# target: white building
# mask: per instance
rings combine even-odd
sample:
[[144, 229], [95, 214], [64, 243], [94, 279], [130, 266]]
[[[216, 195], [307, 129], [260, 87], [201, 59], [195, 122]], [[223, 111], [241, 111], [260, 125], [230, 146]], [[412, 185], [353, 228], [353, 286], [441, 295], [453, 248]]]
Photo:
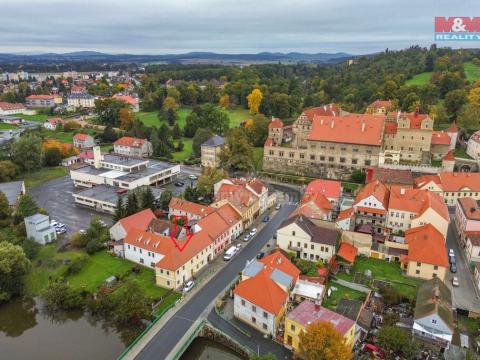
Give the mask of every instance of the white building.
[[11, 115], [20, 114], [26, 111], [26, 107], [22, 104], [18, 103], [14, 103], [0, 102], [0, 115]]
[[467, 154], [477, 161], [480, 160], [480, 130], [472, 134], [467, 143], [467, 151], [466, 149]]
[[81, 93], [73, 93], [68, 96], [67, 101], [67, 105], [72, 107], [75, 108], [94, 108], [95, 106], [95, 97], [89, 94]]
[[56, 232], [54, 227], [50, 225], [50, 221], [49, 216], [37, 213], [37, 214], [27, 217], [24, 220], [26, 229], [27, 237], [32, 239], [38, 243], [42, 245], [55, 241], [57, 237]]
[[144, 139], [129, 137], [125, 136], [120, 138], [114, 142], [114, 152], [120, 154], [128, 156], [149, 157], [153, 153], [153, 149], [152, 145], [148, 140]]

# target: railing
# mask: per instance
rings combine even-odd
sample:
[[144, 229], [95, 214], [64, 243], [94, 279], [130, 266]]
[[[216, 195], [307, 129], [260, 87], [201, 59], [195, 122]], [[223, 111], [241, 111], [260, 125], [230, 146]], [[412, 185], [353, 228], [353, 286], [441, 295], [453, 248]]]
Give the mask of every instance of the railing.
[[201, 328], [205, 325], [206, 321], [204, 318], [203, 321], [202, 319], [198, 325], [197, 325], [192, 333], [183, 343], [180, 348], [179, 348], [175, 354], [172, 359], [175, 360], [179, 359], [180, 357], [188, 347], [197, 335]]

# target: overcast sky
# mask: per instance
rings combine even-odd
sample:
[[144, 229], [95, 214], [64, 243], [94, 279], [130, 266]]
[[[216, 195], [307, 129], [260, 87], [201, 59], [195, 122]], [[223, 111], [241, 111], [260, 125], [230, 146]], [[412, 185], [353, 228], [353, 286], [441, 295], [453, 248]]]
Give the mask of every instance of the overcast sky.
[[[0, 0], [0, 52], [63, 52], [83, 50], [93, 50], [114, 53], [163, 54], [196, 51], [209, 51], [227, 53], [254, 53], [263, 51], [282, 52], [346, 52], [360, 54], [383, 50], [404, 48], [414, 44], [429, 46], [433, 41], [433, 22], [435, 16], [480, 16], [480, 0], [259, 0], [36, 0]], [[480, 47], [480, 41], [465, 42], [439, 42], [439, 46], [468, 47]]]

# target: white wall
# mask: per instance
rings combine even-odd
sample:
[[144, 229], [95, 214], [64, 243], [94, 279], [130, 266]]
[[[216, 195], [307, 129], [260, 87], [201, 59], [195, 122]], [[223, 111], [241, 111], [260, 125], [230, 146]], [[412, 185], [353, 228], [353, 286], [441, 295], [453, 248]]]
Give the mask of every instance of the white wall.
[[[164, 255], [157, 253], [152, 252], [141, 248], [141, 247], [130, 244], [125, 243], [124, 246], [125, 259], [147, 267], [154, 268], [155, 266], [151, 266], [152, 261], [155, 264], [162, 259]], [[141, 259], [144, 259], [142, 264]]]
[[[260, 331], [267, 334], [275, 335], [275, 316], [272, 314], [267, 312], [267, 318], [264, 317], [264, 310], [258, 306], [255, 305], [235, 294], [234, 299], [234, 316], [256, 328]], [[253, 316], [256, 320], [255, 324], [251, 321]], [[252, 306], [256, 306], [256, 311], [252, 310]], [[245, 300], [245, 305], [242, 305], [242, 300]], [[266, 323], [267, 329], [262, 326]]]

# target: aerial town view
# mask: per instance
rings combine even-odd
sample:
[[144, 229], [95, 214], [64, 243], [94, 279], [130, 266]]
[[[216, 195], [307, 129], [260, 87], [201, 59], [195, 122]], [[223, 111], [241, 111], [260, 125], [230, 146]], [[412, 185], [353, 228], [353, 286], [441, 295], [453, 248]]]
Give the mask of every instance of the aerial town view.
[[477, 0], [450, 2], [443, 0], [315, 0], [284, 1], [152, 0], [126, 1], [19, 0], [1, 1], [0, 12], [0, 360], [358, 360], [375, 359], [398, 360], [480, 360], [480, 14]]

